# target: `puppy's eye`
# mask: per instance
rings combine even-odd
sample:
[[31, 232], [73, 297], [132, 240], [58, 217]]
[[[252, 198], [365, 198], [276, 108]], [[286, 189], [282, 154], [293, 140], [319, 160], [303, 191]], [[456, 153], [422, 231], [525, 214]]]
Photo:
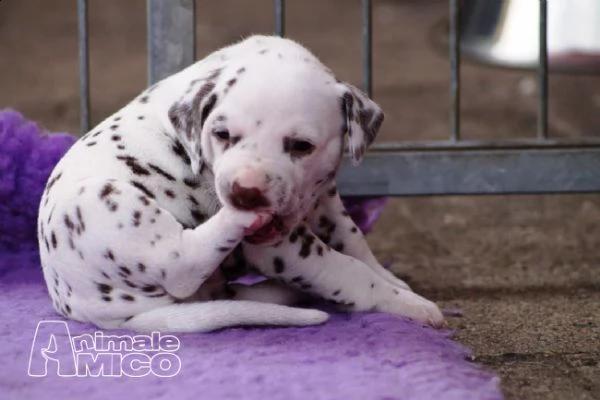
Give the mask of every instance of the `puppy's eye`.
[[289, 138], [284, 139], [284, 151], [290, 154], [295, 157], [299, 157], [310, 154], [314, 150], [315, 146], [310, 142], [305, 140]]
[[217, 139], [221, 140], [226, 141], [230, 139], [230, 135], [229, 131], [225, 130], [220, 130], [213, 132], [213, 134]]

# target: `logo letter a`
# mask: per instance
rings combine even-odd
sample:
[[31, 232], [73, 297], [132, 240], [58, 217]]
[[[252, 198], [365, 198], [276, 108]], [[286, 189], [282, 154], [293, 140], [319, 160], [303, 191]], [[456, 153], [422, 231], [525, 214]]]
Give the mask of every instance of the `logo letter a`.
[[63, 321], [40, 321], [37, 326], [31, 349], [28, 367], [28, 375], [34, 377], [42, 377], [47, 375], [49, 365], [52, 365], [58, 376], [68, 377], [69, 376], [75, 376], [77, 372], [74, 349], [72, 344], [70, 332], [67, 323]]

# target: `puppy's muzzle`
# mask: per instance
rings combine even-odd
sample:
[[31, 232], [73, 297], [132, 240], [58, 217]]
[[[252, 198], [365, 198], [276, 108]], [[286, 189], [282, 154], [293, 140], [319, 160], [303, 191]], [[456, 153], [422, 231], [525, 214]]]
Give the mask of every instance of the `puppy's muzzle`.
[[265, 196], [263, 191], [257, 187], [246, 187], [235, 181], [232, 186], [230, 194], [230, 202], [235, 208], [246, 211], [252, 211], [261, 208], [265, 208], [270, 206], [270, 202]]
[[255, 211], [259, 209], [263, 209], [270, 207], [271, 203], [267, 196], [268, 190], [268, 185], [265, 178], [265, 174], [255, 168], [246, 167], [236, 172], [229, 191], [229, 200], [232, 206], [240, 210], [247, 211]]

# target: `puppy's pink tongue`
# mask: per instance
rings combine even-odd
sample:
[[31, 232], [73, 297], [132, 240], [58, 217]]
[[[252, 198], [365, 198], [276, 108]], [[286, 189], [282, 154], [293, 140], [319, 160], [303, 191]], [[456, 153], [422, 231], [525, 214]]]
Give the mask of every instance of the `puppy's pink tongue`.
[[262, 215], [258, 215], [256, 219], [252, 224], [252, 225], [244, 230], [244, 234], [245, 236], [254, 234], [254, 233], [267, 224], [272, 220], [273, 216], [269, 214], [266, 214]]

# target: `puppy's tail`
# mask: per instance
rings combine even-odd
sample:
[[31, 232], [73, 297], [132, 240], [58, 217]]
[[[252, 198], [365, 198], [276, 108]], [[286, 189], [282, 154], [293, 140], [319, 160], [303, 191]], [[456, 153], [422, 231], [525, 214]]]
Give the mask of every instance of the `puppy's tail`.
[[151, 332], [156, 331], [168, 333], [207, 332], [229, 327], [254, 325], [287, 326], [306, 326], [324, 323], [328, 318], [328, 314], [322, 311], [289, 307], [276, 304], [237, 300], [235, 301], [217, 301], [177, 304], [173, 304], [141, 313], [123, 323], [120, 327], [134, 330], [140, 332]]

